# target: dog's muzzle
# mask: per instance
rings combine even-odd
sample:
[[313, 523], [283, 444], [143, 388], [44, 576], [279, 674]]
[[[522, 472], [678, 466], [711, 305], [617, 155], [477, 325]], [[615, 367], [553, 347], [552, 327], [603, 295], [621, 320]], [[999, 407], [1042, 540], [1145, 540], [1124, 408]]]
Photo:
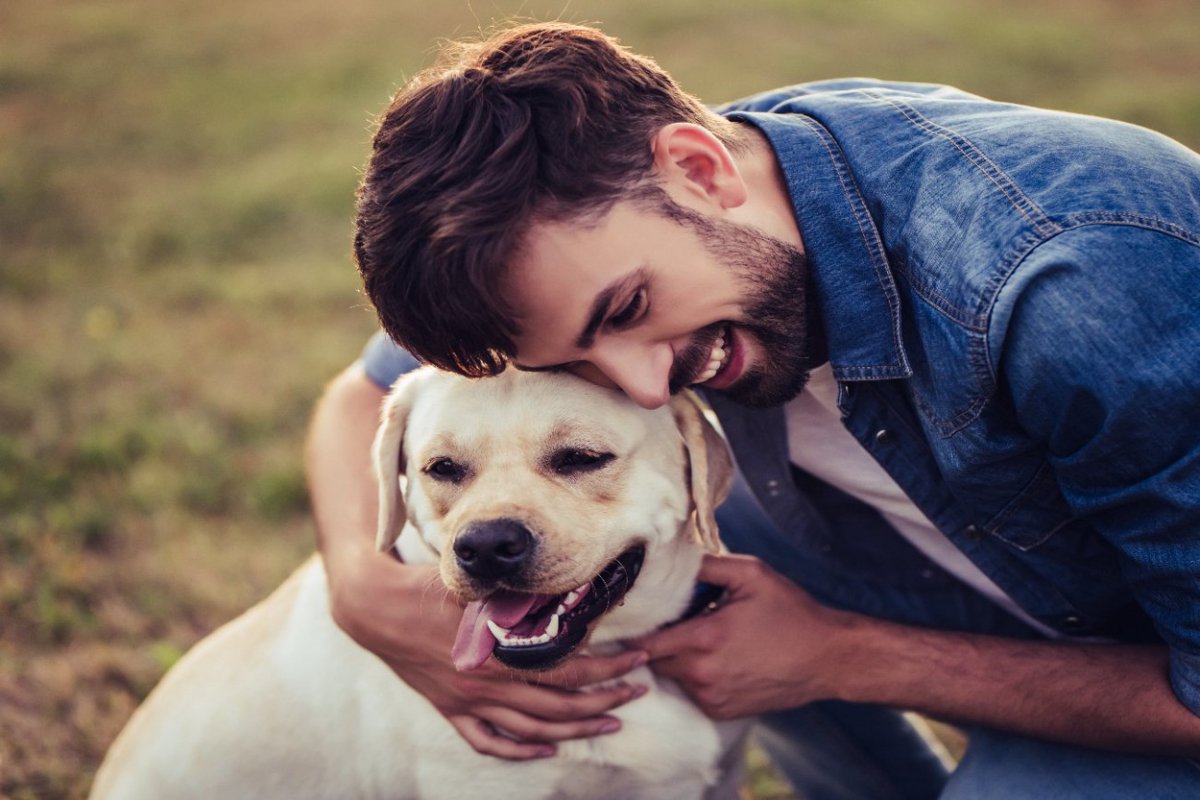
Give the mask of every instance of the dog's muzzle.
[[627, 550], [611, 562], [590, 581], [574, 590], [560, 595], [533, 594], [501, 589], [482, 600], [469, 604], [465, 611], [452, 654], [456, 667], [461, 670], [478, 668], [493, 654], [502, 663], [513, 668], [533, 670], [550, 668], [570, 655], [586, 638], [590, 624], [621, 602], [634, 583], [644, 561], [645, 549], [640, 544]]

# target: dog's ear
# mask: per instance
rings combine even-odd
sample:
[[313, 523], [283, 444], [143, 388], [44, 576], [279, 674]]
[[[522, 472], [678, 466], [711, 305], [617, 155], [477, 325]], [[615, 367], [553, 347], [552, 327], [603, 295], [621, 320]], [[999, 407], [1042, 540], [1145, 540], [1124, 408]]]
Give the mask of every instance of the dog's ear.
[[400, 536], [406, 520], [406, 508], [400, 485], [400, 477], [404, 469], [403, 460], [403, 441], [408, 418], [416, 392], [417, 379], [410, 373], [396, 382], [383, 403], [380, 424], [377, 430], [372, 449], [372, 458], [378, 487], [379, 501], [376, 543], [377, 549], [382, 552], [392, 547]]
[[689, 486], [695, 517], [695, 525], [702, 547], [713, 553], [720, 551], [720, 544], [714, 509], [728, 496], [733, 480], [733, 466], [731, 456], [724, 439], [707, 417], [704, 404], [693, 392], [685, 390], [672, 398], [670, 407], [684, 442], [688, 465]]

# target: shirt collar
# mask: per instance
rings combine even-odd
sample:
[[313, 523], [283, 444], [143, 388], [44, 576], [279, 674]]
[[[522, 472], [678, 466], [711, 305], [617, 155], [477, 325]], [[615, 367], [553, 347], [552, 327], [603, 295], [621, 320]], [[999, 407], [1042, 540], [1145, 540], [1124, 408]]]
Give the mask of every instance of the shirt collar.
[[818, 305], [825, 325], [828, 350], [835, 377], [841, 380], [880, 380], [910, 377], [911, 371], [901, 338], [899, 297], [879, 234], [841, 148], [828, 131], [811, 117], [796, 113], [782, 114], [735, 112], [728, 118], [753, 123], [768, 138], [783, 172], [801, 234]]

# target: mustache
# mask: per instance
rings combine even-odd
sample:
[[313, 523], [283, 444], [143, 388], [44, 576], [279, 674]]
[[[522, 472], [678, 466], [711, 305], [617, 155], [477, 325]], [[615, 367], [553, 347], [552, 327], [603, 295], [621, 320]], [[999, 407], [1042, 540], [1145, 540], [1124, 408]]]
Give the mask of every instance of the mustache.
[[727, 326], [728, 322], [715, 322], [697, 331], [687, 346], [676, 357], [668, 377], [668, 386], [670, 394], [675, 394], [691, 385], [707, 366], [711, 351]]

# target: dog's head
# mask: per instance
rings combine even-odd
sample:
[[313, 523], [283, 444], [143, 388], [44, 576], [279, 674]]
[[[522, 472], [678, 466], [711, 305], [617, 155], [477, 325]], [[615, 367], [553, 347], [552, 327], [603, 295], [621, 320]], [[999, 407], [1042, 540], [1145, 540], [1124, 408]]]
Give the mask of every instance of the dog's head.
[[599, 387], [570, 375], [507, 371], [496, 377], [472, 380], [424, 367], [397, 382], [387, 400], [373, 451], [380, 487], [379, 548], [392, 548], [408, 521], [405, 537], [417, 536], [439, 562], [442, 581], [467, 606], [453, 654], [459, 669], [477, 668], [492, 654], [509, 666], [537, 669], [557, 664], [592, 634], [595, 642], [641, 635], [677, 617], [689, 599], [701, 552], [719, 548], [713, 511], [728, 491], [733, 470], [727, 449], [694, 397], [685, 392], [658, 410], [641, 409], [619, 392]]

